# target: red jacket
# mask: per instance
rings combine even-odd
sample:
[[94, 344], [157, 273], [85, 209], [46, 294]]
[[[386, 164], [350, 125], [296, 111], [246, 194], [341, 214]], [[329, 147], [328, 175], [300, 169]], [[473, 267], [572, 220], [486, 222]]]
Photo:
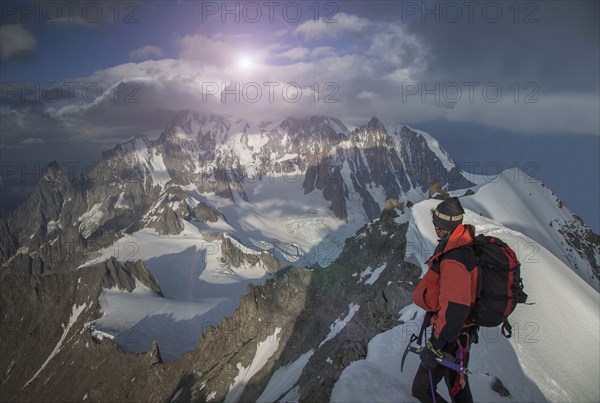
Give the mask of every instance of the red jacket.
[[475, 302], [476, 297], [478, 272], [472, 251], [464, 246], [472, 243], [474, 239], [474, 227], [470, 225], [459, 225], [448, 237], [440, 241], [432, 257], [427, 261], [429, 269], [417, 286], [413, 294], [413, 300], [420, 307], [427, 311], [435, 313], [430, 321], [434, 327], [434, 335], [438, 340], [448, 343], [455, 341], [466, 324], [471, 309]]

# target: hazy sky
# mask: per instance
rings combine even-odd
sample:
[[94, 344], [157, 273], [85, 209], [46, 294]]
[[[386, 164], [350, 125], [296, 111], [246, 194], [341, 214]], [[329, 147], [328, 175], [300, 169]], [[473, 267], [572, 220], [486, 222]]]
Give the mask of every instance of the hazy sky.
[[[108, 148], [134, 135], [158, 136], [174, 110], [188, 109], [225, 114], [256, 120], [274, 120], [290, 116], [321, 114], [336, 116], [353, 125], [375, 116], [385, 121], [408, 123], [417, 127], [436, 122], [436, 127], [477, 127], [477, 131], [504, 132], [525, 138], [539, 150], [551, 135], [553, 140], [600, 136], [599, 1], [478, 1], [456, 2], [392, 1], [306, 1], [204, 2], [196, 1], [71, 1], [37, 2], [4, 1], [0, 2], [1, 153], [3, 162], [47, 157], [60, 160]], [[598, 173], [585, 173], [598, 186]], [[559, 160], [566, 164], [578, 158], [574, 155]], [[64, 155], [49, 156], [50, 151]]]

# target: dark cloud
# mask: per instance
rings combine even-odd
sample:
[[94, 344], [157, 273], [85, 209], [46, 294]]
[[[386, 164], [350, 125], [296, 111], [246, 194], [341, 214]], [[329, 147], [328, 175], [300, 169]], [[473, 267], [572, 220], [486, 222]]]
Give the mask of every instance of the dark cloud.
[[31, 60], [35, 53], [37, 46], [37, 42], [32, 32], [21, 24], [6, 24], [4, 25], [0, 25], [0, 60], [3, 62], [14, 61], [21, 62]]
[[[543, 93], [558, 92], [599, 92], [599, 1], [542, 1], [536, 2], [474, 2], [472, 20], [464, 2], [451, 2], [459, 5], [463, 15], [458, 22], [452, 22], [456, 15], [450, 7], [444, 12], [444, 3], [416, 3], [419, 10], [406, 21], [407, 30], [417, 35], [428, 48], [432, 59], [422, 76], [424, 80], [499, 82], [503, 85], [513, 82], [524, 83], [530, 81], [537, 83]], [[439, 11], [428, 14], [423, 11], [424, 7], [435, 10]], [[497, 17], [496, 9], [500, 11], [501, 16]]]

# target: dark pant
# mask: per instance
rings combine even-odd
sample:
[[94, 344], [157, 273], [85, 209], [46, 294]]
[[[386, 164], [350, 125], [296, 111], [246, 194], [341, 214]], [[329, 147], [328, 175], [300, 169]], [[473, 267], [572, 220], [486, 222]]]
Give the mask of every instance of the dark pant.
[[[420, 364], [412, 384], [412, 395], [422, 402], [433, 402], [432, 392], [430, 386], [429, 370], [424, 369]], [[455, 383], [458, 373], [441, 365], [438, 365], [431, 370], [431, 377], [435, 394], [435, 403], [447, 402], [444, 398], [437, 393], [437, 385], [443, 377], [450, 392]], [[473, 398], [469, 386], [468, 379], [465, 374], [466, 385], [454, 396], [451, 396], [452, 402], [461, 403], [473, 403]], [[445, 347], [443, 350], [453, 355], [456, 353], [457, 343], [453, 343]], [[465, 362], [465, 366], [467, 366], [469, 356], [468, 353]]]

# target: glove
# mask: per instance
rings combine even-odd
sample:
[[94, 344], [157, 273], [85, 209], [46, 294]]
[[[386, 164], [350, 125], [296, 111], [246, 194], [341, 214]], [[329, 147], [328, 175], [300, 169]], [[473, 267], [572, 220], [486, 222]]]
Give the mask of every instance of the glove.
[[423, 349], [420, 354], [421, 364], [425, 370], [429, 370], [433, 369], [438, 363], [436, 359], [444, 357], [442, 351], [441, 353], [441, 348], [436, 348], [436, 346], [443, 345], [443, 343], [433, 337], [427, 341], [426, 345]]

